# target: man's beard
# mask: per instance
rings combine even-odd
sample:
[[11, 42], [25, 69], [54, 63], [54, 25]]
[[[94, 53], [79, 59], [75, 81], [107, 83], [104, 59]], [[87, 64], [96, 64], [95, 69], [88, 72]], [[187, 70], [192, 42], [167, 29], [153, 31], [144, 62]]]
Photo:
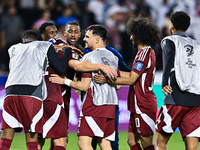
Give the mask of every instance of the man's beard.
[[67, 43], [71, 46], [74, 45], [70, 43], [68, 39], [66, 39]]

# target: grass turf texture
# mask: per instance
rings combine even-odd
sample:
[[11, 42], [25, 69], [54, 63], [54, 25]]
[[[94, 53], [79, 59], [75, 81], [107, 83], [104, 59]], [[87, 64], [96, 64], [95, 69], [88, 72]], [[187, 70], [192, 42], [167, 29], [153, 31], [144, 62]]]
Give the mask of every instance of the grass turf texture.
[[[179, 149], [184, 150], [185, 148], [185, 146], [181, 136], [179, 132], [177, 132], [173, 134], [168, 143], [167, 146], [169, 150], [177, 150]], [[26, 150], [26, 147], [25, 138], [24, 134], [15, 134], [10, 150]], [[79, 149], [77, 145], [77, 138], [78, 140], [76, 133], [69, 133], [69, 142], [67, 146], [67, 150], [77, 150]], [[129, 148], [126, 141], [127, 139], [127, 132], [120, 132], [119, 135], [119, 150], [128, 150]], [[43, 150], [48, 150], [49, 148], [50, 141], [51, 140], [47, 139], [43, 148]], [[99, 146], [97, 149], [98, 150], [100, 150]], [[200, 143], [199, 146], [200, 148]]]

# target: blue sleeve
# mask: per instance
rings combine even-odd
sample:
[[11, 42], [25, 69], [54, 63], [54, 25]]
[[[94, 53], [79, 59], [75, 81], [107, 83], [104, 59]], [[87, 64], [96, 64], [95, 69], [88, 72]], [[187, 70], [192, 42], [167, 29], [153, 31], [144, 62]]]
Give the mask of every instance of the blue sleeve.
[[84, 47], [84, 54], [86, 54], [92, 51], [88, 49], [86, 49]]
[[123, 59], [122, 55], [115, 49], [111, 47], [107, 46], [106, 45], [106, 49], [107, 49], [113, 53], [114, 55], [118, 57], [119, 61], [118, 64], [120, 72], [121, 71], [131, 72], [131, 70], [126, 64]]
[[52, 45], [56, 45], [55, 44], [53, 41], [49, 40], [48, 42], [52, 43]]

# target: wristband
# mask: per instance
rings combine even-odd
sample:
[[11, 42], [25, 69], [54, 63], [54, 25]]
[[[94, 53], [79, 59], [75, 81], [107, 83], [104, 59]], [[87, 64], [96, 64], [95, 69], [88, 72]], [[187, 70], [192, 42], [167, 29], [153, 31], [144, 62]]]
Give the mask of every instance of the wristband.
[[68, 79], [65, 79], [64, 84], [70, 87], [70, 84], [72, 80]]

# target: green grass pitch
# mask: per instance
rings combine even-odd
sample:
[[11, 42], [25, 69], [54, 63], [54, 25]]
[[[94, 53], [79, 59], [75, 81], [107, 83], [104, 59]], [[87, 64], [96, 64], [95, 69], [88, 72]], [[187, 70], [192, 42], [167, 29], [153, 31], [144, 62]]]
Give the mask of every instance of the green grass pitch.
[[[169, 150], [184, 150], [185, 148], [185, 146], [181, 136], [179, 132], [177, 132], [173, 134], [168, 143], [167, 146]], [[24, 134], [15, 134], [15, 136], [12, 143], [10, 150], [26, 150], [25, 138]], [[69, 142], [67, 146], [67, 150], [77, 150], [79, 149], [77, 145], [77, 138], [78, 140], [76, 133], [69, 133]], [[120, 132], [119, 135], [119, 150], [129, 150], [129, 148], [126, 141], [127, 141], [127, 132]], [[50, 141], [47, 139], [43, 148], [43, 150], [48, 150]], [[100, 150], [99, 146], [97, 149], [98, 150]], [[200, 147], [200, 144], [199, 145]]]

